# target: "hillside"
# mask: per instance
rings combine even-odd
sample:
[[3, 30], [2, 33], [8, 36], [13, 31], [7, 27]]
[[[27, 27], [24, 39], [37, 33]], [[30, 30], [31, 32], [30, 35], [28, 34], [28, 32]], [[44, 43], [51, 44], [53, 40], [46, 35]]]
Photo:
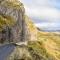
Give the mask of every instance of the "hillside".
[[[20, 60], [24, 59], [22, 60], [60, 60], [60, 39], [59, 35], [56, 36], [55, 34], [47, 32], [38, 31], [37, 38], [38, 39], [34, 41], [34, 40], [32, 41], [28, 41], [28, 42], [27, 46], [24, 46], [24, 45], [20, 47], [19, 46], [15, 46], [17, 47], [15, 48], [13, 53], [7, 58], [9, 59], [15, 57], [16, 56], [15, 60], [16, 58], [16, 60], [20, 59]], [[12, 60], [14, 59], [12, 59], [10, 59]], [[18, 51], [18, 52], [17, 53], [17, 51]], [[20, 54], [19, 55], [19, 53], [20, 53]], [[21, 58], [19, 58], [19, 57], [20, 57]], [[17, 58], [18, 58], [18, 59], [17, 59]]]
[[[25, 15], [25, 11], [24, 6], [22, 3], [17, 0], [1, 0], [0, 3], [0, 47], [3, 46], [7, 45], [7, 46], [11, 48], [9, 50], [13, 48], [10, 47], [14, 47], [13, 50], [11, 52], [10, 51], [8, 55], [6, 52], [5, 56], [4, 55], [4, 54], [1, 53], [1, 48], [0, 51], [0, 55], [2, 54], [3, 58], [5, 57], [5, 59], [3, 60], [60, 60], [60, 35], [52, 32], [47, 32], [39, 31], [36, 27], [32, 21], [29, 17]], [[0, 59], [1, 60], [1, 57]]]

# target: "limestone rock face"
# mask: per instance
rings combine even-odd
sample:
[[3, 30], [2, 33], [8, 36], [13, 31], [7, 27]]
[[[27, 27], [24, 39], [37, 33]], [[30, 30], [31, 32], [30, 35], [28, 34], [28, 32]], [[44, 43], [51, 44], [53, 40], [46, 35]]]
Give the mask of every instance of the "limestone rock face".
[[[0, 16], [4, 17], [1, 19], [6, 22], [6, 19], [7, 21], [10, 21], [10, 18], [7, 17], [8, 16], [11, 17], [15, 22], [13, 25], [9, 26], [9, 24], [11, 24], [12, 22], [11, 23], [9, 22], [9, 24], [6, 25], [6, 23], [4, 28], [4, 24], [2, 28], [3, 28], [2, 31], [0, 32], [0, 42], [3, 43], [5, 42], [5, 43], [8, 43], [9, 42], [9, 43], [20, 43], [20, 42], [24, 42], [28, 40], [38, 40], [36, 38], [38, 38], [36, 36], [37, 35], [37, 30], [36, 27], [33, 24], [28, 17], [28, 16], [26, 17], [26, 15], [25, 15], [25, 9], [24, 9], [24, 5], [19, 1], [18, 0], [0, 0]], [[1, 18], [1, 17], [0, 17]], [[6, 17], [7, 17], [7, 18]], [[7, 23], [8, 23], [8, 22]], [[20, 44], [19, 45], [20, 45]]]
[[0, 41], [7, 41], [15, 43], [19, 42], [23, 41], [22, 42], [26, 40], [25, 37], [25, 32], [26, 30], [25, 29], [26, 25], [25, 27], [24, 16], [25, 10], [23, 4], [17, 0], [0, 0], [0, 15], [4, 15], [9, 16], [13, 18], [15, 18], [13, 19], [17, 22], [14, 24], [15, 25], [10, 27], [6, 26], [6, 28], [4, 28], [2, 32], [0, 34]]
[[[29, 17], [25, 15], [25, 22], [27, 27], [26, 30], [28, 34], [27, 34], [29, 38], [28, 38], [30, 41], [36, 41], [37, 40], [37, 31], [38, 31], [36, 27]], [[27, 38], [27, 37], [26, 38]]]

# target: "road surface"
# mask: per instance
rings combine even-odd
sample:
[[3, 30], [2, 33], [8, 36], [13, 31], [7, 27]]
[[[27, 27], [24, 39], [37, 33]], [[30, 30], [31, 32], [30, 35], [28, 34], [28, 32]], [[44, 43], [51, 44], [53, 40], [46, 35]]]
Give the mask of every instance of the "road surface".
[[14, 49], [15, 46], [12, 44], [7, 44], [9, 45], [0, 46], [0, 60], [6, 60], [7, 56], [11, 54]]

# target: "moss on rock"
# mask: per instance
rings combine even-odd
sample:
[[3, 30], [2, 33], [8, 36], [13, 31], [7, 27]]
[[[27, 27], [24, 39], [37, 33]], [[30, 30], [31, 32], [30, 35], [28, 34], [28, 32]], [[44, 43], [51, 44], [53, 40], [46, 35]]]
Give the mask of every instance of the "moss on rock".
[[2, 1], [1, 4], [1, 5], [9, 8], [20, 9], [21, 9], [22, 6], [23, 8], [23, 3], [19, 2], [21, 1], [15, 0], [4, 0], [6, 1]]
[[0, 31], [6, 27], [6, 26], [10, 27], [14, 25], [15, 23], [15, 21], [12, 17], [4, 15], [0, 15]]

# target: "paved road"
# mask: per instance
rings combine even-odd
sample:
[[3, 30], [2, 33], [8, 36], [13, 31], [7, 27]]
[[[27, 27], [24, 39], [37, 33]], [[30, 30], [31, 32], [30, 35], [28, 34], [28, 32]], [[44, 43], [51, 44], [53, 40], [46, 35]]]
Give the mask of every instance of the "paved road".
[[6, 60], [7, 56], [14, 50], [14, 45], [10, 44], [6, 45], [0, 47], [0, 60]]

